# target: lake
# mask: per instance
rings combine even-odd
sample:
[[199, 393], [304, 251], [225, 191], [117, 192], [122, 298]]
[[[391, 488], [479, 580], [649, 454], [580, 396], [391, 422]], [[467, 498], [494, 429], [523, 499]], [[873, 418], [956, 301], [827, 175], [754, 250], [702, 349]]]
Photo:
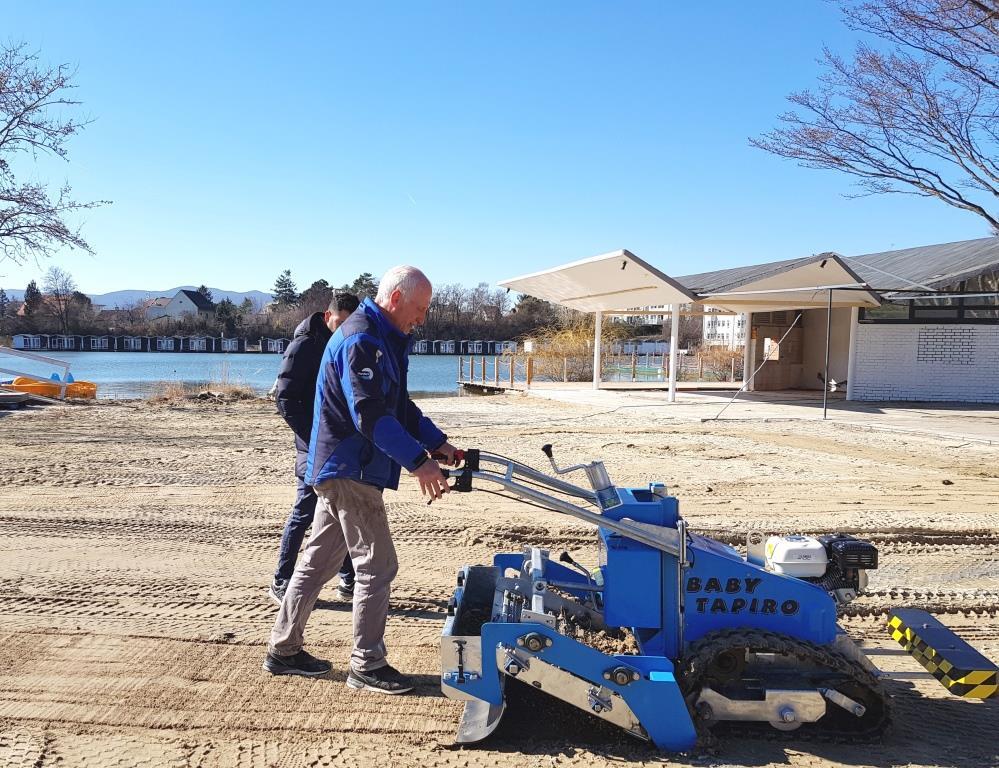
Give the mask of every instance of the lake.
[[[175, 353], [54, 352], [48, 355], [71, 364], [70, 371], [76, 380], [85, 380], [98, 384], [98, 398], [143, 398], [154, 394], [163, 382], [178, 382], [192, 384], [222, 381], [246, 386], [263, 395], [271, 388], [280, 367], [282, 356], [275, 354]], [[413, 355], [410, 359], [409, 388], [412, 393], [457, 393], [457, 355]], [[0, 353], [0, 367], [21, 371], [48, 378], [56, 369], [47, 364]]]

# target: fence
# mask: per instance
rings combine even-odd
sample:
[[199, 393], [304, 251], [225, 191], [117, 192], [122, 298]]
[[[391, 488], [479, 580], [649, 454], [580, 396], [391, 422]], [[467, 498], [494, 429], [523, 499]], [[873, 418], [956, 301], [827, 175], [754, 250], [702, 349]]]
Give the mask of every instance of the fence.
[[[524, 389], [539, 381], [557, 382], [586, 381], [592, 380], [592, 359], [566, 357], [560, 358], [508, 355], [458, 356], [458, 384], [495, 389]], [[661, 354], [633, 354], [627, 355], [609, 355], [602, 357], [602, 382], [667, 382], [669, 377], [669, 356]], [[737, 355], [719, 356], [716, 352], [706, 355], [678, 355], [677, 376], [679, 381], [698, 382], [733, 382], [742, 379], [743, 358]]]

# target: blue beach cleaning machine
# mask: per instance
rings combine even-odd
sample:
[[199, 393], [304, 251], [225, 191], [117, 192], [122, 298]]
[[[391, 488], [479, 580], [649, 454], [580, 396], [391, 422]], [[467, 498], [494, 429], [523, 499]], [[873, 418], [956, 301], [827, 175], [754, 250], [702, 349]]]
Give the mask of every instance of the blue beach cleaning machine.
[[[596, 528], [600, 565], [591, 572], [564, 553], [555, 561], [546, 550], [530, 545], [520, 552], [494, 555], [492, 565], [466, 565], [460, 570], [441, 638], [441, 684], [445, 696], [466, 702], [456, 741], [467, 745], [485, 739], [497, 728], [505, 708], [504, 688], [510, 677], [611, 723], [665, 751], [687, 752], [715, 728], [737, 733], [776, 729], [829, 740], [868, 741], [880, 739], [892, 721], [891, 701], [884, 691], [881, 672], [837, 624], [837, 608], [856, 598], [867, 586], [867, 571], [878, 567], [876, 547], [849, 535], [748, 537], [746, 557], [730, 546], [688, 530], [677, 501], [661, 483], [637, 489], [615, 487], [600, 460], [560, 469], [545, 445], [554, 476], [502, 456], [475, 450], [463, 451], [463, 466], [447, 471], [457, 492], [492, 483], [519, 500], [591, 523]], [[997, 695], [997, 667], [923, 610], [897, 609], [889, 615], [888, 632], [953, 694], [969, 698], [989, 698]], [[606, 654], [606, 644], [587, 641], [621, 631], [633, 638], [633, 646]], [[574, 472], [586, 473], [590, 488], [576, 486], [559, 477]]]

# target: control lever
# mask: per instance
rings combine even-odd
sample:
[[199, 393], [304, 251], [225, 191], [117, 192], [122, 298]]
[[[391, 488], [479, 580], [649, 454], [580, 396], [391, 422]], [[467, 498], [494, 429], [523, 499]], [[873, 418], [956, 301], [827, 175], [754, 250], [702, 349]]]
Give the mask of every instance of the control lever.
[[586, 576], [588, 582], [592, 580], [591, 574], [583, 566], [573, 559], [567, 551], [563, 550], [559, 556], [559, 561], [571, 566], [577, 570], [582, 574]]
[[592, 487], [596, 493], [601, 507], [606, 508], [616, 506], [621, 503], [614, 489], [613, 485], [602, 461], [595, 461], [585, 464], [578, 464], [560, 469], [555, 462], [551, 444], [544, 444], [542, 448], [543, 453], [547, 456], [555, 473], [560, 475], [580, 470], [585, 471]]
[[554, 459], [553, 454], [552, 444], [544, 444], [541, 449], [543, 453], [547, 456], [555, 473], [560, 475], [565, 474], [582, 469], [586, 469], [591, 465], [583, 464], [577, 464], [561, 469], [557, 465]]

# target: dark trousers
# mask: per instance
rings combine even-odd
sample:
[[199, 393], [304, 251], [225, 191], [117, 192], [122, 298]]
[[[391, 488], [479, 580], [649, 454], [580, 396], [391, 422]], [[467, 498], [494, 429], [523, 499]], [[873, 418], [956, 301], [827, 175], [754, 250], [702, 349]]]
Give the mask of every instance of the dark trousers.
[[[295, 502], [287, 520], [282, 537], [277, 568], [274, 577], [276, 581], [288, 582], [294, 571], [299, 552], [308, 530], [313, 522], [317, 501], [317, 496], [313, 487], [307, 485], [302, 477], [298, 477], [297, 493]], [[349, 553], [344, 559], [340, 569], [339, 575], [344, 584], [352, 585], [356, 577]]]

